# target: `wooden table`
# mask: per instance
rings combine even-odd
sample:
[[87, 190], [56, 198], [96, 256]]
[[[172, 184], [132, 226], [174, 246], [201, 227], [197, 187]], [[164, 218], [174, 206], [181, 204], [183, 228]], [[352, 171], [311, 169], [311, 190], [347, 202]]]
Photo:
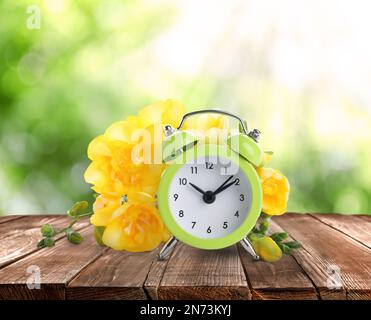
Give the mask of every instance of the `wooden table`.
[[[37, 249], [36, 244], [40, 238], [39, 229], [40, 224], [49, 223], [61, 227], [66, 225], [68, 219], [64, 216], [10, 216], [0, 218], [0, 299], [371, 299], [371, 216], [347, 216], [323, 214], [287, 214], [280, 217], [274, 217], [270, 231], [287, 230], [292, 238], [301, 241], [303, 248], [296, 251], [293, 256], [285, 256], [279, 261], [273, 264], [260, 261], [256, 262], [237, 245], [222, 250], [212, 251], [205, 251], [178, 244], [167, 261], [156, 261], [157, 251], [148, 253], [117, 252], [97, 245], [92, 234], [92, 228], [87, 221], [79, 223], [78, 227], [85, 238], [81, 245], [72, 245], [63, 237], [59, 238], [55, 247], [49, 248]], [[38, 275], [40, 270], [41, 288], [29, 288], [28, 283], [33, 283]]]

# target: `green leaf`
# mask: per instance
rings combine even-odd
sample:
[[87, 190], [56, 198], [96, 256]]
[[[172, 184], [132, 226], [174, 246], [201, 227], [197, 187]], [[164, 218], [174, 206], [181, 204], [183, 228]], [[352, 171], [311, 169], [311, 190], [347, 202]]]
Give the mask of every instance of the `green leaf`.
[[45, 237], [51, 237], [55, 235], [56, 233], [52, 225], [48, 224], [44, 224], [41, 228], [41, 234]]
[[278, 245], [283, 253], [286, 254], [291, 254], [292, 249], [290, 247], [283, 243], [278, 243]]
[[276, 232], [269, 236], [278, 244], [284, 240], [287, 239], [288, 235], [288, 233], [286, 232]]
[[284, 244], [292, 249], [296, 249], [301, 247], [301, 243], [297, 241], [290, 241], [283, 243]]
[[74, 232], [67, 233], [67, 238], [71, 243], [76, 244], [80, 244], [83, 240], [83, 238], [80, 233], [73, 231]]
[[101, 226], [99, 226], [94, 228], [94, 235], [97, 243], [102, 246], [106, 246], [105, 245], [102, 240], [103, 233], [105, 229], [105, 227]]
[[86, 201], [81, 201], [76, 203], [75, 203], [69, 211], [67, 212], [69, 216], [74, 217], [78, 216], [79, 215], [84, 213], [84, 212], [88, 207], [88, 202]]

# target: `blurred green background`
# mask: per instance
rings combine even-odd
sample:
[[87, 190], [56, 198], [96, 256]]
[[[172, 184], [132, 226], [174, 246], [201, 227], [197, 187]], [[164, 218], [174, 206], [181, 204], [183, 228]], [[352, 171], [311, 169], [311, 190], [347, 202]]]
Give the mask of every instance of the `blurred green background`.
[[83, 173], [88, 164], [86, 153], [88, 143], [111, 123], [137, 111], [140, 107], [162, 99], [175, 98], [184, 103], [189, 110], [207, 107], [221, 107], [244, 116], [250, 125], [263, 131], [261, 144], [267, 149], [276, 151], [271, 166], [280, 169], [289, 177], [292, 189], [289, 205], [291, 211], [310, 212], [371, 213], [371, 128], [371, 43], [369, 39], [371, 3], [367, 1], [248, 1], [244, 0], [206, 1], [185, 0], [177, 1], [134, 0], [130, 1], [66, 0], [24, 1], [1, 0], [0, 8], [0, 214], [63, 213], [74, 201], [92, 198], [89, 186], [83, 181]]

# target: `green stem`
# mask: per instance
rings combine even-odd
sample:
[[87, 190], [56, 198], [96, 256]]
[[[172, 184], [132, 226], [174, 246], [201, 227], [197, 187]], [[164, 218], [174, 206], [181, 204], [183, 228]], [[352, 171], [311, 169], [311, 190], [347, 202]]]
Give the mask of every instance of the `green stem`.
[[76, 224], [81, 218], [86, 217], [93, 215], [93, 213], [91, 212], [83, 214], [82, 214], [75, 217], [74, 218], [72, 222], [68, 225], [68, 227], [62, 229], [56, 232], [55, 235], [57, 235], [61, 233], [64, 233], [67, 229], [72, 228], [72, 226]]

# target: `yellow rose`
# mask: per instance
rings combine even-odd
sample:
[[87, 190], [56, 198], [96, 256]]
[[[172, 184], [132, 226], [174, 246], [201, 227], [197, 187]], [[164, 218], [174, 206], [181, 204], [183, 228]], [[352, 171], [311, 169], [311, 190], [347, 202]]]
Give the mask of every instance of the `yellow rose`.
[[263, 206], [262, 211], [269, 215], [280, 215], [286, 212], [287, 204], [289, 193], [290, 188], [289, 183], [287, 179], [280, 171], [270, 168], [265, 168], [261, 167], [256, 169], [259, 176], [261, 180], [263, 193]]

